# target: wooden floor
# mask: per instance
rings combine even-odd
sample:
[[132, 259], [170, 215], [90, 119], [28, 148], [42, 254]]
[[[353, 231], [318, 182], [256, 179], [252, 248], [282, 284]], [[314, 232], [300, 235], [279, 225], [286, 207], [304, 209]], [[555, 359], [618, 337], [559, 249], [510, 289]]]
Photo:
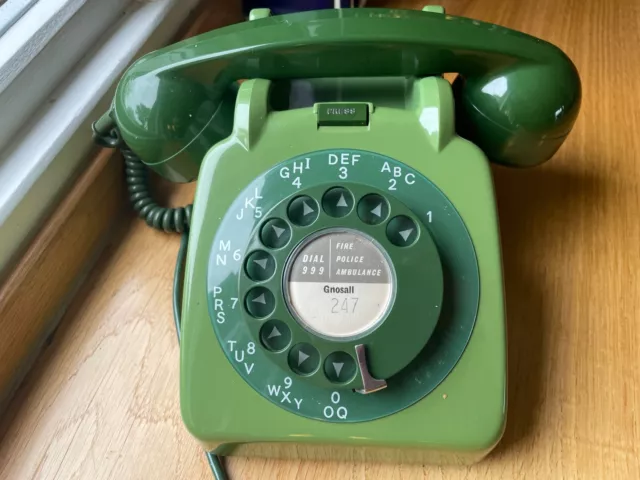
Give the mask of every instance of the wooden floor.
[[[499, 0], [445, 1], [448, 13], [464, 15], [522, 30], [558, 44], [574, 59], [583, 80], [584, 95], [582, 113], [572, 135], [554, 159], [543, 167], [524, 171], [494, 169], [500, 211], [509, 322], [509, 418], [504, 439], [494, 453], [481, 464], [463, 469], [413, 466], [232, 459], [228, 463], [231, 479], [517, 479], [521, 478], [638, 479], [640, 475], [640, 107], [640, 3], [631, 1], [562, 0], [513, 1]], [[178, 237], [156, 233], [137, 221], [127, 219], [68, 312], [54, 340], [20, 390], [0, 428], [0, 479], [211, 479], [211, 475], [199, 447], [181, 425], [178, 396], [178, 348], [172, 322], [171, 287]], [[193, 185], [174, 191], [175, 203], [192, 198]], [[419, 8], [422, 1], [387, 2], [402, 7]]]

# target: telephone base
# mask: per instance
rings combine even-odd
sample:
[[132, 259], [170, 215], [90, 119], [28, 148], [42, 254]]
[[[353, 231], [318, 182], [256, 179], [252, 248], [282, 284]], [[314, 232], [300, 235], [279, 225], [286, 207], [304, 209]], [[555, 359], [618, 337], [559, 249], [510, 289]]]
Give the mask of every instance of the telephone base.
[[[506, 419], [506, 340], [500, 246], [492, 181], [488, 161], [479, 148], [454, 134], [452, 86], [440, 77], [429, 77], [407, 84], [404, 100], [384, 105], [370, 104], [367, 125], [318, 126], [318, 109], [310, 105], [284, 111], [272, 109], [273, 83], [267, 80], [245, 80], [238, 93], [233, 134], [210, 150], [203, 162], [194, 204], [185, 276], [181, 352], [181, 409], [186, 427], [208, 449], [222, 455], [460, 464], [481, 460], [500, 440]], [[364, 387], [357, 367], [355, 346], [366, 343], [370, 376], [387, 381], [388, 387], [365, 396], [356, 392]], [[355, 315], [354, 292], [362, 292], [357, 307], [368, 309], [365, 316]], [[338, 284], [330, 275], [354, 275], [360, 279]], [[340, 292], [344, 287], [345, 301], [333, 302], [324, 292]], [[363, 324], [366, 332], [353, 330], [336, 340], [344, 328]], [[342, 115], [359, 110], [337, 107], [330, 111]], [[337, 269], [328, 262], [360, 262]], [[315, 312], [327, 312], [326, 321], [316, 322]], [[362, 323], [374, 320], [384, 313], [373, 328]]]

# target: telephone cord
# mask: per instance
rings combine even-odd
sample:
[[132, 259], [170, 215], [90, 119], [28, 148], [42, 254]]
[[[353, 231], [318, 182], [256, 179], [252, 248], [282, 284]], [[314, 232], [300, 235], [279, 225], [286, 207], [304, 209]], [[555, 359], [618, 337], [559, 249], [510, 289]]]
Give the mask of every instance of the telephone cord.
[[188, 230], [190, 224], [192, 209], [192, 203], [183, 207], [169, 208], [158, 205], [153, 198], [149, 187], [148, 168], [129, 148], [124, 146], [119, 148], [125, 160], [125, 176], [131, 203], [138, 216], [143, 219], [151, 227], [168, 232], [182, 233]]
[[153, 199], [149, 182], [149, 169], [124, 141], [117, 126], [111, 116], [110, 112], [105, 112], [92, 126], [94, 143], [109, 148], [119, 148], [125, 160], [125, 180], [127, 184], [129, 198], [135, 212], [151, 227], [168, 232], [182, 233], [188, 230], [190, 224], [192, 211], [192, 204], [174, 208], [162, 207]]

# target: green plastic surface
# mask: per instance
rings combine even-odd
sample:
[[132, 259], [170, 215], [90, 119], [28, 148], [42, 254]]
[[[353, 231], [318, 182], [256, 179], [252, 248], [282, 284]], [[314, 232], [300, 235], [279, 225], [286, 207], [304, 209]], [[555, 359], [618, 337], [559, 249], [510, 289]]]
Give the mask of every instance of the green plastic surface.
[[[491, 175], [486, 157], [475, 145], [454, 135], [452, 87], [441, 78], [431, 77], [407, 84], [406, 97], [395, 105], [373, 106], [368, 126], [318, 127], [313, 105], [283, 112], [269, 107], [271, 81], [247, 80], [239, 88], [232, 136], [210, 149], [203, 162], [194, 205], [184, 291], [181, 360], [181, 410], [187, 429], [207, 447], [223, 454], [289, 456], [301, 454], [308, 458], [349, 458], [467, 464], [484, 456], [502, 436], [506, 410], [506, 350], [500, 249]], [[433, 238], [443, 270], [443, 304], [438, 323], [426, 346], [449, 342], [447, 350], [424, 348], [407, 368], [417, 367], [418, 380], [433, 382], [428, 395], [407, 400], [418, 381], [359, 397], [373, 405], [391, 397], [399, 411], [369, 421], [348, 421], [353, 411], [344, 402], [355, 394], [339, 385], [320, 386], [286, 372], [287, 365], [251, 359], [260, 355], [280, 356], [301, 341], [293, 340], [295, 324], [273, 316], [290, 330], [291, 342], [273, 348], [278, 355], [259, 345], [264, 336], [253, 332], [244, 343], [235, 343], [233, 352], [225, 351], [214, 331], [211, 305], [210, 258], [228, 215], [242, 215], [247, 221], [233, 231], [236, 238], [256, 239], [256, 226], [269, 219], [271, 208], [280, 208], [278, 215], [287, 219], [286, 201], [299, 192], [319, 202], [319, 190], [339, 186], [354, 190], [354, 205], [349, 215], [332, 219], [363, 231], [379, 229], [373, 236], [379, 241], [384, 238], [395, 208], [405, 205]], [[341, 165], [304, 170], [298, 175], [280, 178], [282, 188], [263, 195], [270, 172], [306, 156], [358, 151], [371, 155], [366, 162], [347, 166], [347, 179]], [[386, 221], [374, 226], [358, 219], [357, 200], [370, 191], [388, 198], [391, 213]], [[292, 394], [284, 400], [283, 390], [317, 389], [323, 421], [290, 412], [300, 397]], [[272, 390], [280, 386], [279, 403], [269, 401], [238, 374], [240, 369], [268, 370]], [[241, 257], [236, 264], [219, 265], [217, 273], [244, 272], [245, 245], [228, 241], [227, 258]], [[248, 319], [232, 316], [233, 301], [224, 304], [225, 324], [233, 336], [242, 334]], [[292, 228], [288, 246], [303, 237], [301, 231], [315, 231], [314, 224]], [[314, 375], [324, 378], [323, 354], [318, 350]], [[471, 336], [451, 334], [456, 322], [471, 332]], [[439, 361], [448, 354], [459, 359], [444, 367]], [[281, 259], [264, 245], [259, 249], [272, 255], [279, 270]], [[269, 280], [252, 283], [267, 286], [279, 277], [277, 271]], [[242, 308], [243, 301], [239, 295], [235, 308]], [[428, 183], [436, 194], [425, 194]], [[403, 249], [387, 243], [386, 250]], [[315, 222], [325, 221], [323, 212]], [[421, 262], [408, 255], [406, 261]], [[470, 251], [475, 261], [466, 260]]]
[[[196, 178], [203, 158], [210, 147], [230, 134], [233, 120], [232, 112], [239, 79], [265, 78], [287, 82], [296, 79], [354, 77], [402, 77], [411, 79], [449, 72], [460, 73], [455, 86], [457, 134], [472, 140], [494, 161], [517, 166], [533, 165], [546, 161], [560, 146], [574, 124], [581, 103], [581, 87], [578, 74], [572, 62], [560, 49], [537, 38], [506, 28], [465, 18], [425, 11], [361, 8], [334, 10], [330, 9], [268, 17], [265, 12], [257, 12], [253, 21], [228, 26], [188, 39], [142, 57], [129, 68], [118, 85], [111, 112], [127, 145], [150, 166], [172, 181], [190, 181]], [[358, 101], [359, 94], [352, 91], [328, 100]], [[391, 92], [384, 91], [363, 100], [370, 102]]]

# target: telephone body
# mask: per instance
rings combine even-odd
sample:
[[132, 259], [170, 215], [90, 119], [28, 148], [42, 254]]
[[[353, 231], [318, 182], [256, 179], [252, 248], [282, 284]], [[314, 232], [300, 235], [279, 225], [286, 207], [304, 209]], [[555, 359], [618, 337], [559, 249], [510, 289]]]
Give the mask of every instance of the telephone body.
[[[421, 11], [379, 9], [327, 10], [270, 17], [268, 10], [253, 10], [250, 22], [221, 28], [152, 53], [133, 63], [118, 86], [110, 114], [127, 146], [148, 166], [174, 182], [198, 181], [190, 222], [182, 305], [180, 380], [181, 410], [186, 427], [207, 449], [217, 454], [463, 464], [478, 461], [497, 444], [505, 428], [507, 373], [504, 296], [498, 223], [489, 160], [512, 166], [533, 166], [549, 159], [568, 135], [578, 114], [581, 94], [578, 72], [563, 52], [544, 41], [498, 26], [447, 15], [437, 6]], [[460, 73], [452, 85], [442, 77], [447, 71]]]

